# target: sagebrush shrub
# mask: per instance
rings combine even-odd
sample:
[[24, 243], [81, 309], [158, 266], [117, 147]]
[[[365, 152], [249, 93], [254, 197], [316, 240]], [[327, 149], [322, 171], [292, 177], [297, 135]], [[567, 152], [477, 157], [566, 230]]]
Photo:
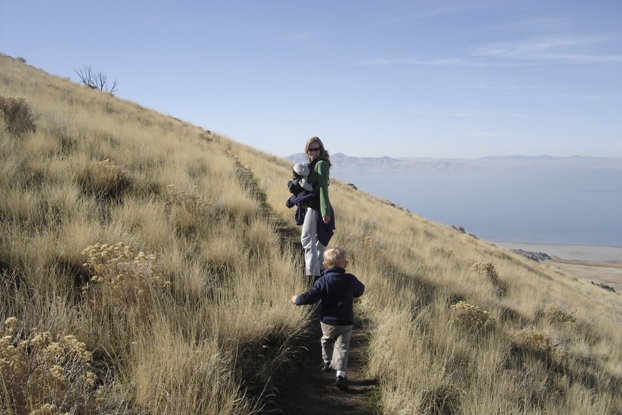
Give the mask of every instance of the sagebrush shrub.
[[465, 328], [470, 329], [492, 328], [496, 325], [496, 321], [490, 317], [489, 312], [481, 308], [481, 307], [469, 304], [463, 301], [460, 301], [450, 307], [454, 314], [453, 322], [458, 325]]
[[117, 165], [109, 159], [106, 159], [90, 166], [80, 179], [86, 191], [95, 195], [102, 197], [119, 197], [132, 188], [134, 180], [129, 172]]
[[493, 264], [489, 262], [483, 263], [478, 262], [472, 265], [471, 269], [477, 272], [481, 275], [489, 278], [493, 283], [498, 281], [498, 274]]
[[481, 263], [477, 262], [470, 267], [474, 271], [487, 278], [493, 285], [497, 290], [497, 295], [501, 297], [505, 296], [507, 294], [508, 284], [500, 279], [497, 271], [494, 266], [491, 262]]
[[14, 317], [10, 317], [4, 322], [4, 327], [0, 332], [0, 413], [26, 413], [55, 414], [95, 405], [95, 389], [97, 377], [90, 367], [92, 356], [86, 349], [85, 343], [79, 342], [73, 335], [67, 335], [55, 340], [51, 332], [38, 332], [34, 329], [27, 334], [20, 330], [20, 322]]
[[21, 135], [28, 132], [36, 132], [36, 127], [34, 117], [29, 106], [26, 102], [24, 98], [4, 96], [0, 95], [0, 113], [6, 125], [7, 130], [14, 135]]
[[570, 311], [564, 310], [558, 306], [554, 304], [549, 304], [543, 311], [543, 316], [550, 321], [556, 323], [571, 324], [576, 321], [574, 314], [575, 311]]
[[512, 340], [515, 347], [530, 351], [547, 356], [547, 357], [554, 353], [554, 345], [550, 337], [543, 332], [532, 326], [530, 326], [515, 333]]
[[120, 242], [113, 246], [105, 244], [98, 244], [87, 247], [82, 253], [88, 257], [84, 266], [92, 275], [90, 281], [83, 289], [83, 295], [85, 300], [90, 303], [110, 302], [124, 309], [130, 307], [150, 304], [154, 296], [169, 289], [171, 283], [163, 278], [161, 274], [157, 272], [154, 255], [145, 255], [142, 251], [137, 254], [131, 247]]

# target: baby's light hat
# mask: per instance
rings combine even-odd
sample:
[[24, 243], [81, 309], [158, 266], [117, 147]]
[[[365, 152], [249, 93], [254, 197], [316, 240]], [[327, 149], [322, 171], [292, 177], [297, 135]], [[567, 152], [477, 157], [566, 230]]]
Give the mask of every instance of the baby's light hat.
[[294, 165], [293, 170], [294, 172], [300, 176], [304, 177], [308, 176], [310, 171], [309, 168], [306, 164], [302, 163], [298, 163]]

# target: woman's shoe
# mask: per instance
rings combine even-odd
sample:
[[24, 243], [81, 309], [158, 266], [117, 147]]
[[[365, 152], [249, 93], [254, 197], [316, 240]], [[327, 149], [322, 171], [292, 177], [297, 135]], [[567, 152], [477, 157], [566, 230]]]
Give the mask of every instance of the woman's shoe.
[[335, 384], [337, 388], [343, 391], [347, 391], [349, 389], [348, 386], [347, 378], [345, 377], [339, 376], [336, 378], [336, 382]]

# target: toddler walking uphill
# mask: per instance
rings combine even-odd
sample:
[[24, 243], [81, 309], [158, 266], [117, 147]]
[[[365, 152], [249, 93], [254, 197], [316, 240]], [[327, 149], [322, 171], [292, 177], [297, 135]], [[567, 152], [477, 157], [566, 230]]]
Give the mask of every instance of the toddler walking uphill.
[[347, 391], [348, 387], [346, 372], [350, 341], [354, 322], [353, 303], [354, 299], [363, 295], [365, 287], [354, 275], [346, 273], [347, 257], [345, 250], [338, 248], [330, 248], [324, 254], [324, 262], [325, 270], [322, 276], [316, 281], [308, 292], [298, 295], [294, 295], [291, 299], [292, 303], [298, 306], [314, 304], [321, 300], [320, 321], [322, 332], [321, 343], [322, 347], [323, 371], [336, 370], [336, 385], [340, 390]]

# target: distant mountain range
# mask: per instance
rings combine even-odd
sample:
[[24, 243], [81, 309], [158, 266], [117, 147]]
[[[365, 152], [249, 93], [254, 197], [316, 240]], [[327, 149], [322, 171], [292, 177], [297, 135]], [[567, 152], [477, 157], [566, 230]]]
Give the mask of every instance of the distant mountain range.
[[[414, 158], [368, 157], [356, 157], [348, 156], [342, 153], [337, 153], [330, 156], [333, 171], [344, 172], [354, 172], [358, 171], [373, 172], [441, 171], [505, 170], [565, 169], [622, 169], [622, 158], [613, 158], [580, 156], [564, 157], [555, 157], [546, 155], [538, 156], [494, 156], [472, 159]], [[303, 153], [298, 153], [285, 158], [295, 163], [307, 161]]]

